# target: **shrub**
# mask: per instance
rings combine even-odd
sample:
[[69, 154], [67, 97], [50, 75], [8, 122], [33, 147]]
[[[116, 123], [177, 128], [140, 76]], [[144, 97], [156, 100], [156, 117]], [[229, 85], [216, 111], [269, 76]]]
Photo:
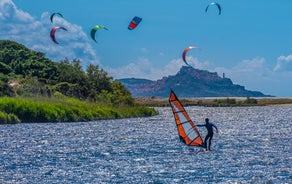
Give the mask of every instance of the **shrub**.
[[[68, 122], [85, 121], [89, 121], [103, 119], [112, 119], [123, 118], [147, 116], [151, 116], [157, 114], [157, 113], [153, 108], [137, 106], [129, 107], [101, 107], [94, 103], [86, 102], [71, 98], [66, 97], [62, 98], [16, 98], [2, 97], [0, 100], [0, 111], [7, 114], [12, 114], [9, 116], [10, 120], [8, 121], [13, 121], [17, 122], [17, 119], [23, 122]], [[2, 114], [2, 118], [0, 123], [6, 123], [7, 116]]]
[[0, 124], [13, 123], [19, 123], [21, 122], [18, 117], [14, 114], [11, 114], [13, 113], [8, 114], [4, 112], [1, 112], [0, 110]]

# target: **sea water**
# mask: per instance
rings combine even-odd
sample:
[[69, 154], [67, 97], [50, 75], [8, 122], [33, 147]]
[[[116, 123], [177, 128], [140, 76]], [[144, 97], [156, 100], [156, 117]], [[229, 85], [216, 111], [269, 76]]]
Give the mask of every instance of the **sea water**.
[[[160, 183], [271, 183], [292, 183], [292, 106], [270, 106], [268, 107], [185, 107], [188, 113], [195, 123], [202, 124], [207, 116], [218, 127], [219, 133], [214, 135], [210, 152], [201, 148], [189, 147], [179, 141], [176, 127], [171, 109], [167, 107], [157, 109], [161, 114], [153, 117], [73, 123], [45, 123], [0, 125], [0, 183], [22, 184], [67, 183]], [[205, 133], [204, 126], [199, 129], [204, 139]]]

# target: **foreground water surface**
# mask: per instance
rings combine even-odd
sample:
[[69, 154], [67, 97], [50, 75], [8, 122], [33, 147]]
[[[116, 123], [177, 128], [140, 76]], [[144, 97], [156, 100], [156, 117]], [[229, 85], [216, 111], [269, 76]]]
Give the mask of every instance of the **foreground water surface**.
[[[215, 134], [213, 140], [212, 151], [206, 152], [199, 148], [188, 147], [179, 141], [173, 115], [170, 108], [158, 108], [160, 115], [147, 118], [126, 119], [75, 123], [54, 123], [32, 124], [0, 125], [0, 183], [30, 183], [161, 183], [292, 183], [292, 125], [292, 106], [287, 106], [268, 107], [239, 107], [227, 108], [185, 107], [191, 118], [202, 125], [206, 116], [219, 127], [219, 134]], [[200, 129], [203, 138], [206, 130]]]

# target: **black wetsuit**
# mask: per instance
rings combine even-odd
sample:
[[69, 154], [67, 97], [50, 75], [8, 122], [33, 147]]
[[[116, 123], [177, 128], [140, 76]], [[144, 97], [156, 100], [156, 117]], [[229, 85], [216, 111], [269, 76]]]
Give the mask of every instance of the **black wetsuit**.
[[[205, 126], [207, 130], [208, 131], [206, 136], [204, 140], [204, 148], [205, 146], [207, 150], [210, 150], [211, 145], [211, 141], [213, 137], [213, 127], [218, 131], [217, 127], [213, 124], [211, 123], [207, 123], [203, 125], [196, 125], [199, 126]], [[209, 143], [207, 147], [207, 142], [209, 138]]]

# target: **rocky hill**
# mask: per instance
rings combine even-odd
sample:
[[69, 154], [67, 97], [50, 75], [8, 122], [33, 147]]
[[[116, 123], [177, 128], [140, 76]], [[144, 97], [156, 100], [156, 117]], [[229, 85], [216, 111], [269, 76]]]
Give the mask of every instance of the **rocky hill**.
[[193, 97], [263, 97], [270, 96], [257, 91], [246, 90], [244, 86], [233, 84], [233, 82], [228, 78], [218, 76], [218, 74], [214, 72], [214, 73], [204, 70], [195, 69], [191, 67], [183, 66], [177, 74], [172, 76], [164, 77], [156, 81], [144, 79], [129, 78], [117, 79], [124, 84], [127, 89], [131, 92], [133, 97], [142, 97], [151, 96], [164, 97], [168, 97], [170, 92], [170, 88], [174, 90], [180, 97], [184, 97], [188, 98]]

